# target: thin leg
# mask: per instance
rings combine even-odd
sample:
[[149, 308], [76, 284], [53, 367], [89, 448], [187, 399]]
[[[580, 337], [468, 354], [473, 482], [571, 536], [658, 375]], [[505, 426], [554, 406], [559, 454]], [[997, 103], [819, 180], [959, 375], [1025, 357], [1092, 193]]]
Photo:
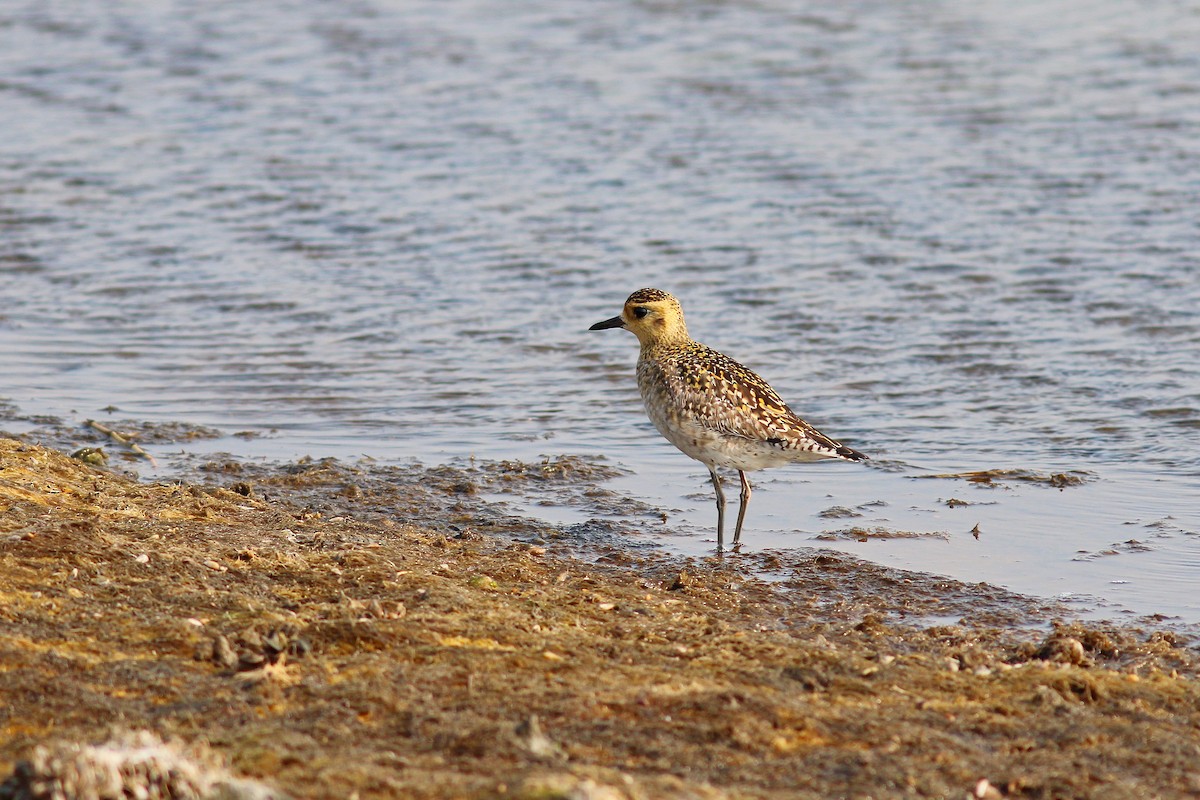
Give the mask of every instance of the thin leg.
[[718, 514], [717, 533], [717, 548], [719, 553], [723, 548], [724, 524], [725, 507], [726, 502], [721, 483], [721, 480], [714, 467], [709, 466], [709, 469], [713, 485], [715, 489]]
[[752, 494], [751, 486], [744, 471], [738, 470], [741, 483], [740, 506], [733, 541], [734, 547], [737, 548], [749, 500]]

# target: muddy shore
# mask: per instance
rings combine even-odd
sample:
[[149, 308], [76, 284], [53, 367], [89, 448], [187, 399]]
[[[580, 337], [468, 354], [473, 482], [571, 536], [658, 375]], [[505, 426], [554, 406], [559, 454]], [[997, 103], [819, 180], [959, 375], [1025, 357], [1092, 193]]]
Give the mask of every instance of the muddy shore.
[[[375, 467], [322, 460], [261, 467], [220, 459], [197, 465], [194, 481], [150, 485], [27, 442], [0, 438], [0, 783], [41, 744], [102, 742], [116, 731], [146, 731], [190, 746], [203, 744], [234, 773], [295, 797], [529, 798], [1184, 797], [1200, 794], [1200, 650], [1184, 635], [1149, 626], [1079, 623], [1053, 604], [997, 589], [883, 568], [823, 550], [689, 560], [622, 547], [619, 528], [604, 522], [561, 528], [515, 516], [488, 498], [506, 490], [591, 491], [611, 467], [571, 458], [447, 467]], [[15, 777], [0, 796], [19, 796]]]

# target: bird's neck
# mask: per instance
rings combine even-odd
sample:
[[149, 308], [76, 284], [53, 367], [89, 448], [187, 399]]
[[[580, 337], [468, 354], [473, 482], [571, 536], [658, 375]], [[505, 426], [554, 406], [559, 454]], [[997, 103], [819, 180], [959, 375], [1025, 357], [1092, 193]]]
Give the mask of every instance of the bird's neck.
[[651, 350], [663, 347], [675, 347], [689, 344], [692, 340], [682, 319], [664, 322], [661, 327], [645, 332], [640, 332], [638, 337], [643, 351]]

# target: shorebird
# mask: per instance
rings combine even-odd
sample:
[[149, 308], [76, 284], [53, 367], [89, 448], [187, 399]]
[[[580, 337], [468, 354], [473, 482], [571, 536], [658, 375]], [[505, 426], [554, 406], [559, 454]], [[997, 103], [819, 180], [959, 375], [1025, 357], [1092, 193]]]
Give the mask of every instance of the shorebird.
[[824, 435], [791, 411], [771, 386], [744, 365], [690, 338], [679, 301], [667, 292], [647, 287], [630, 295], [619, 315], [595, 324], [589, 330], [623, 328], [635, 334], [642, 345], [635, 375], [647, 414], [659, 432], [679, 450], [708, 467], [717, 498], [717, 551], [723, 548], [726, 501], [717, 467], [736, 468], [741, 482], [740, 506], [732, 544], [737, 548], [752, 490], [745, 472], [797, 462], [812, 462], [828, 459], [863, 461], [867, 456]]

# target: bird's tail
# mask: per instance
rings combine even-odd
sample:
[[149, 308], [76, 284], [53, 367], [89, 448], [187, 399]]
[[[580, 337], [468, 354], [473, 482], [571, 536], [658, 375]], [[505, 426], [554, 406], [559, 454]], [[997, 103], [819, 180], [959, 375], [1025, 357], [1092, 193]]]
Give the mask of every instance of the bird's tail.
[[859, 462], [869, 460], [870, 457], [848, 446], [835, 442], [836, 446], [835, 451], [838, 457], [848, 461]]

